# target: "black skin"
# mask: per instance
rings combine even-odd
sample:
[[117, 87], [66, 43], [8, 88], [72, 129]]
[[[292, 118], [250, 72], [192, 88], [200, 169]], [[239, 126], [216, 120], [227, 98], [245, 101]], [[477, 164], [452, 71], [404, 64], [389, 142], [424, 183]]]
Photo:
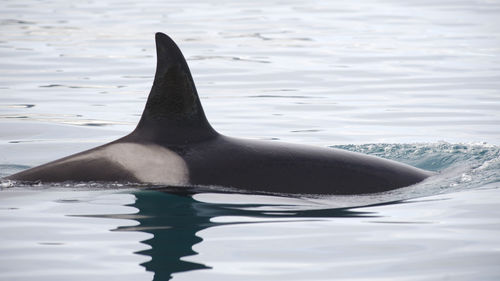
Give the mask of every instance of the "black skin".
[[[224, 136], [219, 134], [203, 141], [186, 145], [179, 144], [175, 145], [163, 144], [178, 154], [186, 161], [189, 171], [190, 183], [194, 185], [231, 187], [240, 189], [281, 193], [308, 194], [329, 194], [346, 195], [381, 192], [415, 184], [429, 177], [433, 173], [393, 161], [372, 156], [337, 149], [291, 144], [281, 142], [239, 139]], [[124, 140], [134, 140], [135, 136], [131, 135], [124, 138]]]
[[[136, 129], [130, 134], [111, 143], [120, 143], [153, 144], [162, 146], [178, 154], [187, 164], [189, 185], [198, 186], [215, 186], [242, 189], [251, 191], [302, 194], [362, 194], [386, 191], [415, 184], [429, 177], [432, 173], [400, 163], [371, 156], [335, 149], [289, 144], [271, 141], [244, 140], [223, 136], [216, 132], [207, 121], [188, 67], [183, 55], [173, 41], [166, 34], [156, 33], [156, 40], [158, 61], [154, 82], [142, 116]], [[15, 174], [7, 178], [17, 180], [54, 182], [67, 181], [109, 181], [138, 182], [137, 178], [125, 167], [105, 158], [88, 161], [60, 162], [56, 161]], [[62, 159], [72, 159], [71, 156]]]

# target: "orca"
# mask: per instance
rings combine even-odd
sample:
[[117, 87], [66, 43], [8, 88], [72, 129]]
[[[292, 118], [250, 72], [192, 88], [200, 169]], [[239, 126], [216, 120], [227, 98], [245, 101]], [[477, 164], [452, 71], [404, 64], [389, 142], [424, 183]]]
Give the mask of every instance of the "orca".
[[393, 161], [363, 154], [336, 149], [283, 143], [276, 141], [248, 140], [225, 136], [214, 130], [205, 117], [189, 68], [180, 50], [171, 38], [162, 33], [156, 33], [157, 66], [153, 85], [139, 123], [133, 132], [110, 143], [8, 176], [9, 180], [47, 183], [62, 182], [109, 182], [140, 183], [179, 187], [217, 187], [249, 191], [292, 194], [319, 194], [346, 195], [382, 192], [412, 185], [430, 177], [431, 172]]

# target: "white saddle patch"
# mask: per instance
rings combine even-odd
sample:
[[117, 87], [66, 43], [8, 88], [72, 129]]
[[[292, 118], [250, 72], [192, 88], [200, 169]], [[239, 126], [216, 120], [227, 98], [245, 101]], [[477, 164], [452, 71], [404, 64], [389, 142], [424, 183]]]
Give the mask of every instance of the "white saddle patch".
[[101, 147], [90, 152], [72, 158], [71, 160], [80, 160], [92, 158], [104, 158], [121, 166], [127, 171], [133, 174], [140, 182], [171, 185], [184, 185], [189, 183], [189, 176], [187, 164], [178, 154], [164, 147], [153, 144], [121, 143], [116, 143]]

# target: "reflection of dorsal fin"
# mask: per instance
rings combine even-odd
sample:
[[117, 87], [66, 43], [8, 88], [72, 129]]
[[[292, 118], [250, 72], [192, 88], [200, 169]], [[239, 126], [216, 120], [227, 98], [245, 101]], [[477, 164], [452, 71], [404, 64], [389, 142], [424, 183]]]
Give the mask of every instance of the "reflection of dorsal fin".
[[173, 40], [163, 33], [157, 33], [156, 38], [157, 60], [157, 67], [153, 85], [150, 93], [141, 119], [136, 129], [132, 134], [136, 137], [157, 141], [161, 141], [171, 143], [185, 143], [203, 140], [216, 134], [206, 119], [188, 66], [181, 52]]

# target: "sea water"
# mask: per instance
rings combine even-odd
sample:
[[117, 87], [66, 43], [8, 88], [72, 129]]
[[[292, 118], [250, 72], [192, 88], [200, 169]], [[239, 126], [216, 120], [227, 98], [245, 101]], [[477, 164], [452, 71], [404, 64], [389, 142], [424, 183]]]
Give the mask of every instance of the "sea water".
[[208, 119], [219, 132], [233, 136], [334, 147], [380, 156], [438, 172], [435, 176], [419, 184], [385, 193], [355, 196], [273, 195], [223, 192], [219, 190], [182, 190], [166, 187], [145, 190], [142, 186], [88, 183], [25, 186], [2, 180], [0, 194], [0, 280], [391, 280], [500, 280], [500, 3], [493, 1], [64, 1], [17, 1], [0, 2], [0, 177], [111, 141], [132, 131], [141, 114], [153, 78], [155, 66], [154, 32], [167, 32], [179, 45], [191, 68]]

